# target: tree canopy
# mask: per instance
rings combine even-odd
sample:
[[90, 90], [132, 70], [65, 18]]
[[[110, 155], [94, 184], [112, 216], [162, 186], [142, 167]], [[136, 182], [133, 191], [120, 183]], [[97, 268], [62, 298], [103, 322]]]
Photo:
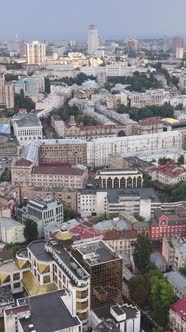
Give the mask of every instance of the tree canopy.
[[37, 223], [30, 219], [26, 219], [25, 222], [24, 232], [24, 236], [27, 242], [28, 243], [29, 243], [37, 239], [38, 235], [38, 230]]
[[143, 233], [139, 233], [137, 237], [137, 241], [135, 243], [134, 253], [133, 254], [134, 262], [137, 268], [143, 273], [147, 271], [149, 263], [150, 263], [150, 256], [152, 251], [151, 247], [151, 243], [147, 234]]
[[28, 112], [34, 109], [35, 109], [35, 104], [32, 100], [31, 98], [27, 97], [24, 96], [24, 93], [22, 89], [20, 94], [15, 94], [15, 108], [17, 111], [21, 108], [23, 108], [27, 109]]
[[89, 116], [83, 114], [81, 110], [79, 110], [77, 106], [71, 106], [67, 105], [61, 108], [57, 109], [56, 109], [51, 113], [53, 114], [57, 114], [65, 123], [69, 122], [70, 118], [72, 115], [75, 117], [75, 121], [78, 123], [83, 123], [83, 125], [88, 126], [92, 126], [97, 124], [96, 120], [93, 118]]
[[5, 169], [2, 173], [0, 177], [0, 180], [3, 182], [7, 182], [5, 181], [10, 182], [11, 182], [11, 171], [7, 168], [5, 168]]
[[63, 82], [67, 84], [68, 86], [72, 86], [73, 84], [82, 85], [82, 83], [83, 83], [88, 80], [91, 79], [91, 80], [95, 80], [95, 77], [93, 75], [89, 75], [89, 76], [83, 73], [79, 73], [76, 77], [72, 78], [74, 77], [66, 77], [54, 80], [52, 81], [57, 82]]

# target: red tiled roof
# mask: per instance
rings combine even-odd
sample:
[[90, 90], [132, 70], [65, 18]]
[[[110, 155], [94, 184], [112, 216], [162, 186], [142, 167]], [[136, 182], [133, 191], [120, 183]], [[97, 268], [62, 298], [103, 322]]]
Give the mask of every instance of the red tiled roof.
[[136, 239], [137, 237], [137, 231], [132, 231], [134, 230], [130, 231], [131, 230], [121, 231], [113, 230], [111, 231], [107, 231], [103, 233], [103, 239], [106, 240], [111, 240], [128, 239]]
[[49, 174], [54, 175], [52, 174], [63, 175], [81, 175], [83, 174], [83, 170], [78, 168], [69, 167], [59, 166], [36, 166], [33, 170], [33, 174]]
[[175, 303], [171, 305], [170, 309], [176, 313], [178, 315], [185, 321], [186, 321], [186, 297], [183, 298], [179, 300]]
[[160, 117], [150, 117], [152, 118], [142, 119], [144, 120], [139, 120], [139, 124], [142, 125], [150, 125], [157, 124], [164, 118]]
[[31, 161], [24, 159], [19, 159], [21, 160], [17, 160], [15, 163], [15, 166], [31, 166], [33, 163]]
[[96, 234], [96, 233], [82, 226], [77, 226], [73, 228], [69, 231], [75, 235], [79, 235], [81, 239], [87, 239], [92, 238], [98, 236], [100, 236], [100, 234]]
[[15, 307], [8, 309], [5, 310], [6, 314], [6, 315], [10, 315], [12, 314], [17, 315], [17, 314], [22, 312], [29, 311], [30, 309], [28, 305], [24, 305], [24, 306]]
[[157, 166], [159, 167], [150, 167], [149, 169], [150, 171], [154, 171], [159, 172], [171, 177], [176, 177], [182, 174], [182, 173], [186, 173], [186, 169], [185, 171], [184, 167], [178, 167], [176, 164], [172, 163], [166, 163], [168, 164]]

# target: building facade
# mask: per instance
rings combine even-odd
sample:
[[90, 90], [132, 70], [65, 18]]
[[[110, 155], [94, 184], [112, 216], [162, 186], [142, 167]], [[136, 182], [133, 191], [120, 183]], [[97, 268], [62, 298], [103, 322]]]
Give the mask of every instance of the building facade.
[[15, 136], [16, 136], [17, 140], [20, 145], [25, 145], [32, 141], [39, 140], [41, 140], [43, 136], [42, 130], [42, 126], [40, 121], [36, 114], [31, 113], [27, 114], [21, 114], [21, 113], [16, 115], [12, 118], [12, 122]]
[[186, 330], [186, 320], [185, 316], [186, 310], [186, 297], [183, 297], [185, 298], [179, 300], [173, 304], [171, 306], [169, 312], [169, 325], [172, 331], [181, 332], [182, 332]]
[[91, 55], [95, 55], [96, 52], [98, 48], [99, 44], [98, 33], [97, 29], [95, 25], [91, 25], [89, 26], [88, 35], [88, 53]]
[[96, 181], [96, 186], [99, 188], [141, 188], [143, 185], [143, 176], [141, 172], [136, 169], [111, 169], [107, 168], [109, 169], [104, 169], [97, 172], [95, 179]]
[[45, 67], [46, 65], [46, 45], [37, 41], [33, 41], [32, 43], [27, 43], [26, 46], [26, 54], [27, 64], [32, 65], [38, 65], [42, 67]]

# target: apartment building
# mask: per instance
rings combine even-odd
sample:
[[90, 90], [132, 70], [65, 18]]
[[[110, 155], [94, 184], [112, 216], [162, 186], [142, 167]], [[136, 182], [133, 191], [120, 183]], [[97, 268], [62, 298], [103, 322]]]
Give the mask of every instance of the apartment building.
[[141, 172], [136, 169], [113, 169], [108, 168], [100, 170], [96, 174], [95, 180], [96, 182], [96, 187], [99, 188], [141, 188], [143, 185], [143, 176]]
[[10, 218], [2, 218], [1, 216], [0, 221], [0, 241], [1, 241], [8, 244], [13, 243], [21, 243], [25, 242], [24, 231], [24, 225]]
[[180, 273], [176, 271], [170, 271], [172, 272], [165, 273], [164, 276], [171, 285], [172, 285], [174, 293], [175, 296], [180, 299], [186, 297], [186, 280], [185, 276], [184, 276]]
[[23, 272], [16, 263], [12, 260], [7, 260], [9, 261], [4, 261], [0, 266], [0, 277], [1, 287], [8, 287], [11, 291], [14, 294], [19, 293], [23, 291], [23, 286], [22, 282], [23, 276]]
[[87, 142], [87, 164], [91, 166], [104, 166], [108, 165], [108, 161], [109, 155], [113, 155], [117, 154], [124, 155], [130, 154], [131, 155], [135, 155], [139, 153], [139, 152], [143, 152], [162, 149], [175, 148], [182, 148], [182, 143], [183, 137], [181, 132], [175, 131], [165, 132], [155, 134], [147, 135], [142, 135], [122, 137], [104, 138], [100, 138], [90, 141], [92, 142]]
[[33, 41], [32, 43], [27, 43], [26, 46], [26, 56], [27, 64], [32, 65], [38, 65], [42, 67], [45, 67], [46, 65], [46, 47], [45, 43], [41, 43], [37, 41]]
[[85, 165], [87, 164], [87, 150], [86, 141], [75, 139], [71, 140], [65, 139], [63, 140], [46, 140], [40, 145], [39, 150], [39, 159], [41, 163], [52, 163], [57, 162], [68, 163], [72, 165], [82, 164]]
[[186, 311], [186, 297], [185, 297], [172, 304], [169, 311], [169, 325], [172, 331], [181, 332], [185, 331], [186, 329], [186, 321], [185, 317]]
[[24, 92], [24, 96], [32, 97], [36, 97], [39, 93], [44, 93], [45, 91], [45, 83], [44, 76], [30, 76], [32, 77], [20, 78], [18, 81], [14, 82], [14, 85], [15, 93], [20, 94], [21, 90]]
[[40, 197], [40, 198], [35, 199], [28, 202], [27, 205], [17, 209], [17, 220], [23, 225], [26, 219], [30, 219], [36, 222], [37, 223], [38, 233], [38, 237], [41, 238], [44, 236], [44, 231], [46, 226], [50, 223], [55, 222], [60, 227], [63, 222], [64, 215], [63, 214], [63, 204], [60, 202], [50, 198], [45, 199]]
[[5, 82], [4, 70], [1, 71], [1, 68], [0, 70], [0, 107], [7, 108], [5, 109], [10, 109], [14, 108], [14, 86], [12, 82]]
[[172, 239], [163, 238], [162, 249], [162, 254], [166, 260], [169, 266], [172, 267], [173, 271], [177, 271], [181, 268], [185, 268], [186, 266], [186, 238], [170, 238]]

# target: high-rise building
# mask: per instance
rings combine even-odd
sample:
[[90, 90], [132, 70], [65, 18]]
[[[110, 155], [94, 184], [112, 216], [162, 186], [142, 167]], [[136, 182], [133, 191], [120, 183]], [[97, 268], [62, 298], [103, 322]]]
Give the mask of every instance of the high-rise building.
[[5, 82], [4, 73], [2, 70], [0, 73], [0, 108], [4, 107], [5, 105]]
[[88, 52], [90, 55], [94, 55], [96, 52], [98, 48], [99, 44], [98, 32], [96, 27], [95, 25], [91, 25], [89, 26], [88, 37]]
[[10, 109], [14, 107], [14, 86], [12, 82], [5, 82], [4, 70], [0, 71], [0, 108], [3, 108]]
[[46, 47], [45, 43], [41, 43], [37, 41], [33, 41], [32, 43], [27, 43], [26, 46], [26, 50], [27, 64], [36, 65], [38, 65], [44, 67], [46, 64]]
[[9, 82], [5, 83], [5, 104], [7, 109], [11, 109], [14, 108], [14, 87], [13, 82]]
[[91, 309], [96, 309], [100, 307], [109, 306], [115, 304], [120, 304], [122, 299], [121, 295], [122, 287], [122, 265], [123, 261], [121, 257], [117, 254], [108, 246], [103, 241], [99, 240], [94, 241], [73, 246], [72, 255], [90, 275], [90, 303]]
[[180, 49], [180, 47], [176, 49], [176, 58], [179, 59], [183, 59], [184, 53], [184, 49], [182, 46]]
[[174, 38], [173, 36], [172, 43], [172, 47], [173, 51], [176, 51], [177, 48], [183, 48], [183, 42], [184, 44], [183, 38], [179, 37], [180, 36], [175, 36]]

